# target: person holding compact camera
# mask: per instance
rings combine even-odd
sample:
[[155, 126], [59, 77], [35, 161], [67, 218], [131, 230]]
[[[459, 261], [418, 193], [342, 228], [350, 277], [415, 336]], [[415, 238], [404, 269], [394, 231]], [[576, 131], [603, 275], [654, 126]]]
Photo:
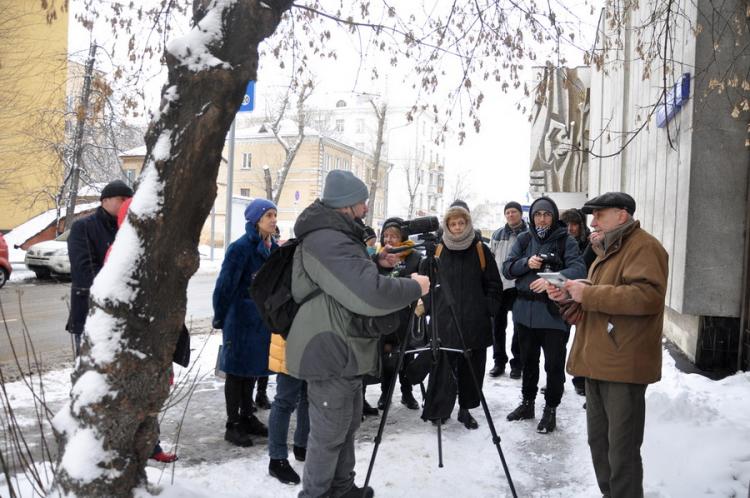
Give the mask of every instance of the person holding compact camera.
[[538, 433], [550, 433], [556, 429], [556, 408], [560, 402], [564, 391], [566, 346], [569, 335], [569, 327], [562, 318], [557, 307], [546, 294], [547, 281], [537, 274], [544, 272], [558, 272], [568, 279], [586, 278], [586, 271], [575, 239], [568, 234], [566, 226], [559, 218], [558, 209], [554, 201], [547, 197], [540, 197], [531, 205], [529, 231], [519, 236], [503, 266], [504, 277], [516, 280], [517, 297], [513, 307], [513, 316], [518, 329], [523, 368], [522, 403], [507, 416], [507, 420], [511, 421], [535, 418], [535, 400], [538, 389], [540, 352], [544, 352], [547, 380], [543, 415], [537, 427]]

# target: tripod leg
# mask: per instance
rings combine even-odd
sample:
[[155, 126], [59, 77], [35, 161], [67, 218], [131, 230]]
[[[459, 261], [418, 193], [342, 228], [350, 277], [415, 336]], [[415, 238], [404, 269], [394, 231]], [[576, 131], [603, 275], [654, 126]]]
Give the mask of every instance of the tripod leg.
[[[407, 347], [407, 337], [405, 337], [400, 347], [396, 369], [390, 381], [387, 392], [384, 407], [377, 434], [374, 440], [374, 446], [372, 455], [369, 464], [363, 490], [366, 489], [369, 483], [377, 454], [384, 430], [387, 419], [390, 409], [392, 397], [398, 375], [402, 367], [405, 354]], [[414, 307], [411, 307], [411, 312], [409, 326], [411, 328], [414, 318]]]

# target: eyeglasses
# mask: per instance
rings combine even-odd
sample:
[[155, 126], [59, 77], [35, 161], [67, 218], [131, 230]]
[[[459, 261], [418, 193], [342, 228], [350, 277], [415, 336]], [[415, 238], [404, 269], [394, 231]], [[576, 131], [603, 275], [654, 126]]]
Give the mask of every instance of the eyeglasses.
[[553, 216], [554, 215], [550, 212], [544, 211], [536, 211], [533, 215], [534, 218], [541, 218], [545, 217], [552, 218]]

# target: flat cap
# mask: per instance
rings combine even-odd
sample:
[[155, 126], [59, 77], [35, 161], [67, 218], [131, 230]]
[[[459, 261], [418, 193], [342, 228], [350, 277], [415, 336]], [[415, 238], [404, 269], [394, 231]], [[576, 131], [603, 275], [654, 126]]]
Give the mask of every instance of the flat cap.
[[617, 208], [626, 210], [629, 214], [633, 215], [636, 208], [635, 200], [629, 195], [623, 192], [608, 192], [587, 201], [581, 209], [584, 214], [591, 214], [596, 209]]

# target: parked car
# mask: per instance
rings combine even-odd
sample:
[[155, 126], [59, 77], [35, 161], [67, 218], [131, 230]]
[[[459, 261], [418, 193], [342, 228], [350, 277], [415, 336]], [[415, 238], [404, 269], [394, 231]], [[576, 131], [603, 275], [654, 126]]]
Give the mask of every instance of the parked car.
[[27, 268], [35, 273], [38, 279], [46, 279], [52, 276], [62, 276], [69, 277], [71, 272], [67, 244], [68, 230], [53, 240], [40, 242], [29, 247], [26, 252], [25, 261]]
[[0, 288], [3, 287], [9, 278], [12, 272], [12, 268], [9, 261], [9, 252], [7, 244], [2, 234], [0, 232]]

